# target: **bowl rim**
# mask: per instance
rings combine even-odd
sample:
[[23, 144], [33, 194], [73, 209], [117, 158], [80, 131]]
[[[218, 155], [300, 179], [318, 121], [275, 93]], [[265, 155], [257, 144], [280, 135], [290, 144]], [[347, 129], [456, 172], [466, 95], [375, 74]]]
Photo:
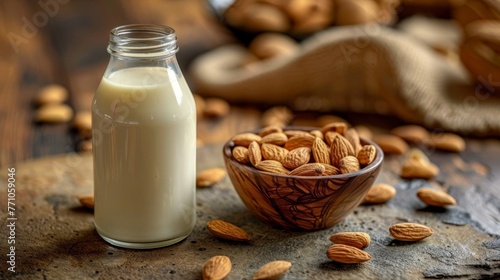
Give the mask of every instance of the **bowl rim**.
[[[332, 179], [347, 178], [359, 176], [363, 174], [368, 173], [379, 167], [382, 163], [384, 158], [384, 154], [380, 146], [371, 140], [364, 138], [360, 137], [360, 141], [366, 143], [363, 145], [373, 145], [377, 152], [375, 159], [368, 165], [362, 168], [355, 172], [344, 174], [340, 174], [325, 176], [307, 176], [287, 175], [260, 170], [252, 166], [247, 165], [239, 162], [234, 159], [231, 152], [235, 145], [233, 141], [231, 140], [234, 136], [239, 134], [246, 133], [253, 133], [258, 134], [263, 128], [258, 129], [246, 131], [235, 134], [233, 137], [224, 144], [223, 149], [223, 156], [232, 162], [238, 165], [251, 172], [257, 172], [275, 177], [281, 177], [291, 179]], [[320, 129], [317, 127], [295, 126], [288, 126], [286, 127], [282, 127], [283, 131], [290, 130], [305, 130], [310, 131]]]

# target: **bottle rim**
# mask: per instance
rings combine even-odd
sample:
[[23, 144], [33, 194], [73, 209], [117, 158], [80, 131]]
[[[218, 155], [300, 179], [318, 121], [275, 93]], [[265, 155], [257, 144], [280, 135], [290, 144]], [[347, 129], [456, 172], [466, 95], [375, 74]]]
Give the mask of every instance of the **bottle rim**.
[[177, 39], [174, 29], [168, 26], [149, 24], [131, 24], [117, 27], [111, 30], [109, 42], [107, 50], [112, 55], [134, 58], [157, 57], [162, 57], [171, 56], [177, 53], [178, 50]]

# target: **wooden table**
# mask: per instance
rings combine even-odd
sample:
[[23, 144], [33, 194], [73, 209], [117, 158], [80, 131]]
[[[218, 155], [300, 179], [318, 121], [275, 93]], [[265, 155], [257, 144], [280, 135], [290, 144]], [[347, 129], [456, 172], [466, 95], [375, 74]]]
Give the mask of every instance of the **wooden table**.
[[[90, 101], [109, 59], [106, 49], [109, 29], [119, 25], [136, 22], [162, 23], [176, 28], [181, 46], [178, 56], [182, 69], [188, 69], [189, 63], [197, 54], [234, 39], [223, 31], [208, 14], [201, 0], [167, 1], [149, 0], [138, 3], [130, 1], [110, 1], [54, 0], [53, 15], [49, 15], [36, 1], [0, 1], [0, 136], [0, 167], [0, 218], [7, 222], [7, 168], [16, 168], [16, 215], [19, 219], [16, 230], [16, 275], [7, 271], [6, 255], [9, 251], [7, 239], [0, 241], [2, 260], [0, 278], [40, 279], [135, 278], [199, 279], [202, 263], [215, 254], [226, 254], [233, 260], [233, 271], [227, 279], [251, 279], [252, 273], [261, 265], [276, 258], [292, 261], [293, 266], [286, 279], [405, 279], [457, 277], [476, 279], [500, 277], [500, 175], [500, 141], [496, 139], [467, 139], [467, 151], [459, 155], [427, 151], [433, 161], [441, 165], [442, 173], [434, 180], [458, 199], [458, 206], [442, 209], [427, 208], [415, 198], [415, 189], [432, 183], [420, 180], [404, 181], [397, 176], [402, 157], [388, 156], [378, 181], [393, 184], [398, 190], [397, 197], [386, 205], [361, 206], [343, 222], [327, 230], [315, 232], [290, 232], [272, 228], [256, 220], [241, 203], [228, 179], [209, 189], [197, 191], [198, 220], [194, 231], [186, 241], [174, 246], [157, 250], [135, 251], [121, 249], [105, 244], [94, 231], [92, 213], [79, 206], [75, 196], [93, 191], [90, 154], [75, 153], [79, 140], [69, 124], [47, 125], [33, 123], [33, 99], [41, 86], [52, 83], [63, 84], [70, 92], [69, 104], [77, 111], [89, 110]], [[198, 152], [198, 170], [216, 166], [222, 167], [221, 144], [234, 133], [259, 127], [262, 109], [241, 104], [231, 108], [230, 116], [214, 120], [203, 119], [198, 122], [198, 134], [205, 144]], [[370, 262], [360, 265], [343, 265], [329, 261], [324, 253], [329, 244], [328, 236], [336, 231], [366, 230], [372, 237], [373, 243], [367, 250], [375, 257]], [[408, 220], [424, 223], [434, 228], [437, 233], [423, 242], [407, 244], [395, 241], [388, 235], [387, 228], [391, 223]], [[213, 218], [221, 218], [239, 225], [251, 234], [253, 241], [243, 244], [222, 241], [210, 235], [204, 225]], [[354, 124], [367, 124], [382, 130], [402, 122], [386, 117], [341, 113], [342, 117]], [[312, 124], [318, 113], [297, 113], [294, 124]], [[10, 230], [2, 225], [1, 236], [7, 237]], [[25, 22], [37, 23], [34, 29], [27, 29]]]

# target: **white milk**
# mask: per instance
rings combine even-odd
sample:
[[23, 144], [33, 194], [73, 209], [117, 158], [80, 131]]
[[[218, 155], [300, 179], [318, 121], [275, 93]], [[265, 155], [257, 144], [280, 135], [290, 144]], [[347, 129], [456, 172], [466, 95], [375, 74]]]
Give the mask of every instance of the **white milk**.
[[94, 162], [95, 224], [98, 232], [107, 241], [116, 245], [134, 248], [158, 247], [158, 243], [165, 245], [173, 244], [185, 238], [193, 228], [195, 220], [196, 118], [194, 99], [183, 77], [177, 76], [174, 71], [159, 67], [136, 67], [117, 71], [101, 81], [93, 102], [93, 146]]

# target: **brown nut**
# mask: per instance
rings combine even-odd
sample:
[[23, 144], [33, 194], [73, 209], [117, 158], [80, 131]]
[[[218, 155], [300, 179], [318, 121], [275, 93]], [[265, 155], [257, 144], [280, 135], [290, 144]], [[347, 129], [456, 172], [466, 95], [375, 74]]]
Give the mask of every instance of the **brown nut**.
[[251, 52], [260, 59], [266, 59], [279, 56], [287, 56], [292, 55], [298, 52], [299, 48], [297, 42], [290, 37], [285, 35], [272, 33], [265, 33], [260, 35], [259, 35], [253, 39], [249, 46], [249, 51]]

